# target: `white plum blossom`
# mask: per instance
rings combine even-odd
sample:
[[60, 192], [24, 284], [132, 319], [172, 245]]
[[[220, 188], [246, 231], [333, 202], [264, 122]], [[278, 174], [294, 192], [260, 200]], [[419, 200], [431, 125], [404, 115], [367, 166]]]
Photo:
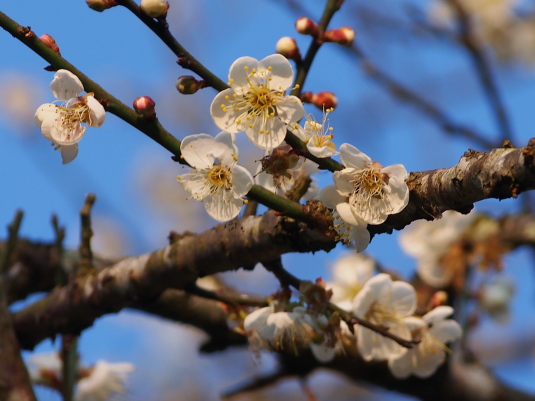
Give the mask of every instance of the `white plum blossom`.
[[438, 306], [420, 319], [415, 317], [406, 321], [412, 332], [413, 339], [419, 339], [420, 343], [411, 349], [405, 348], [402, 354], [388, 360], [388, 365], [390, 370], [395, 377], [401, 379], [406, 378], [412, 374], [420, 378], [427, 378], [434, 374], [438, 368], [445, 360], [448, 348], [445, 344], [456, 340], [460, 338], [462, 334], [462, 328], [455, 320], [445, 319], [453, 313], [453, 309], [449, 306]]
[[230, 88], [224, 90], [215, 97], [211, 105], [211, 114], [214, 122], [220, 129], [233, 133], [245, 131], [250, 140], [257, 146], [263, 149], [270, 150], [281, 144], [285, 137], [287, 126], [296, 123], [304, 114], [304, 108], [299, 98], [295, 96], [286, 96], [285, 92], [292, 84], [294, 74], [290, 63], [285, 57], [279, 54], [273, 54], [259, 61], [251, 57], [241, 57], [232, 64], [229, 71], [229, 82]]
[[407, 174], [405, 167], [400, 164], [383, 167], [378, 163], [373, 161], [365, 154], [352, 145], [345, 143], [340, 146], [341, 160], [346, 168], [333, 174], [333, 178], [337, 190], [341, 196], [345, 198], [344, 202], [337, 204], [336, 208], [342, 218], [349, 224], [356, 225], [360, 219], [368, 224], [381, 224], [387, 219], [388, 215], [398, 213], [407, 206], [409, 198], [409, 191], [405, 181]]
[[[264, 348], [292, 350], [296, 356], [301, 348], [309, 347], [317, 360], [324, 363], [331, 361], [340, 347], [339, 343], [331, 344], [331, 340], [326, 333], [329, 325], [327, 317], [323, 315], [309, 314], [304, 306], [296, 306], [290, 311], [277, 311], [278, 307], [272, 305], [258, 309], [247, 316], [244, 321], [244, 329], [247, 333], [251, 346], [256, 350]], [[344, 331], [344, 326], [340, 325], [340, 332]], [[345, 333], [349, 331], [345, 324]]]
[[126, 363], [109, 363], [103, 360], [99, 360], [93, 367], [89, 368], [89, 374], [78, 381], [76, 392], [75, 401], [106, 401], [116, 394], [124, 393], [125, 389], [125, 385], [128, 378], [128, 374], [135, 370], [134, 364]]
[[367, 223], [363, 220], [355, 216], [349, 223], [341, 217], [339, 209], [344, 209], [349, 207], [346, 196], [341, 195], [334, 185], [329, 185], [322, 189], [317, 196], [317, 199], [324, 203], [329, 208], [336, 209], [333, 213], [333, 226], [338, 235], [337, 239], [350, 246], [354, 246], [357, 252], [362, 252], [366, 249], [370, 242], [370, 234], [367, 228]]
[[60, 149], [62, 156], [63, 164], [69, 163], [78, 155], [78, 143], [85, 134], [86, 127], [81, 125], [82, 123], [92, 127], [100, 127], [105, 121], [105, 111], [103, 107], [94, 97], [92, 93], [78, 96], [84, 89], [79, 78], [67, 70], [62, 69], [56, 72], [50, 86], [54, 95], [61, 103], [47, 103], [40, 106], [35, 113], [35, 123], [41, 129], [43, 136], [57, 146], [56, 149]]
[[332, 268], [332, 281], [326, 282], [326, 287], [332, 289], [332, 296], [330, 301], [339, 307], [348, 311], [352, 309], [352, 301], [368, 280], [372, 277], [375, 267], [375, 262], [370, 258], [361, 254], [349, 252], [338, 258]]
[[321, 123], [316, 122], [311, 116], [307, 116], [307, 120], [303, 127], [296, 125], [291, 131], [303, 141], [306, 142], [306, 146], [309, 152], [313, 155], [320, 158], [330, 157], [339, 154], [336, 150], [335, 144], [331, 141], [334, 136], [332, 133], [333, 129], [329, 124], [328, 114], [334, 109], [326, 109]]
[[224, 222], [232, 219], [238, 215], [244, 203], [243, 198], [253, 185], [253, 177], [245, 168], [237, 165], [238, 157], [238, 148], [235, 142], [234, 134], [222, 132], [215, 137], [205, 134], [199, 134], [186, 137], [181, 144], [182, 156], [194, 170], [177, 177], [178, 181], [194, 199], [203, 201], [205, 207], [208, 214], [217, 221]]
[[[124, 393], [128, 374], [135, 370], [134, 365], [125, 362], [119, 363], [110, 363], [100, 359], [96, 364], [90, 367], [79, 366], [77, 375], [78, 379], [74, 396], [74, 401], [106, 401], [112, 398], [114, 395]], [[58, 352], [50, 352], [47, 353], [33, 355], [29, 360], [29, 364], [33, 367], [29, 370], [32, 383], [60, 390], [57, 386], [62, 382], [62, 362]]]
[[421, 279], [429, 285], [438, 288], [446, 286], [450, 283], [454, 273], [451, 269], [444, 268], [441, 263], [441, 259], [453, 242], [459, 239], [461, 235], [474, 220], [474, 214], [464, 215], [455, 211], [445, 211], [441, 218], [433, 221], [427, 221], [421, 220], [413, 222], [409, 227], [402, 231], [399, 237], [400, 245], [405, 252], [417, 259], [417, 272]]
[[[381, 327], [385, 327], [390, 333], [407, 340], [411, 340], [411, 332], [405, 321], [414, 313], [416, 306], [416, 294], [414, 289], [410, 284], [400, 281], [393, 282], [389, 274], [381, 273], [368, 280], [353, 301], [353, 314], [358, 317]], [[385, 360], [394, 358], [404, 353], [405, 348], [391, 339], [360, 325], [355, 325], [355, 332], [357, 339], [357, 349], [364, 360]]]

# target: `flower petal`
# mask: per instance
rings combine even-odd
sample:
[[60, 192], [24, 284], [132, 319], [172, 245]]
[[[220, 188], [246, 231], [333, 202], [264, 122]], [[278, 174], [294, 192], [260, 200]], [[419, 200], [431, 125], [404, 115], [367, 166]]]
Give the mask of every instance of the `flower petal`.
[[77, 76], [69, 71], [64, 69], [60, 69], [55, 73], [54, 78], [50, 84], [50, 88], [56, 98], [60, 100], [68, 100], [77, 97], [79, 93], [84, 90], [83, 85]]
[[97, 128], [101, 126], [104, 123], [106, 114], [103, 106], [92, 96], [86, 96], [86, 103], [90, 110], [90, 116], [89, 121], [85, 123], [89, 126]]
[[229, 70], [228, 78], [231, 83], [231, 86], [247, 86], [249, 78], [249, 74], [255, 69], [259, 69], [259, 61], [251, 57], [245, 56], [246, 57], [241, 57], [234, 61]]
[[452, 319], [448, 319], [437, 323], [429, 329], [429, 333], [437, 340], [445, 344], [451, 342], [458, 340], [462, 335], [462, 329], [459, 323]]
[[[50, 134], [50, 131], [55, 122], [54, 122], [57, 117], [57, 111], [58, 109], [56, 105], [51, 103], [45, 103], [37, 109], [34, 117], [36, 125], [41, 129], [43, 136], [50, 141], [54, 141], [53, 140]], [[43, 124], [46, 120], [46, 122], [43, 126]]]
[[243, 200], [240, 198], [236, 199], [229, 190], [222, 189], [216, 193], [212, 193], [205, 197], [203, 201], [207, 212], [214, 220], [221, 222], [225, 222], [231, 220], [239, 214], [243, 205]]
[[335, 208], [340, 203], [344, 203], [347, 198], [339, 193], [334, 185], [328, 185], [319, 192], [316, 198], [325, 204], [329, 208]]
[[284, 140], [286, 133], [286, 125], [277, 117], [271, 117], [266, 120], [259, 118], [255, 118], [253, 121], [253, 128], [247, 127], [245, 131], [250, 140], [257, 146], [263, 149], [270, 150], [280, 145]]
[[247, 194], [254, 184], [254, 181], [252, 176], [248, 170], [241, 166], [236, 165], [231, 168], [232, 174], [232, 189], [237, 197], [245, 196]]
[[350, 168], [354, 168], [361, 169], [372, 163], [371, 158], [352, 145], [347, 143], [345, 143], [340, 146], [340, 156], [343, 163], [346, 167]]
[[298, 121], [304, 116], [305, 111], [302, 103], [300, 99], [295, 96], [288, 96], [282, 101], [277, 102], [277, 114], [280, 119], [284, 122], [289, 125]]
[[403, 316], [408, 316], [413, 314], [416, 308], [416, 293], [414, 287], [408, 283], [403, 281], [396, 281], [392, 283], [392, 294], [391, 303], [395, 309], [398, 315]]
[[284, 91], [292, 85], [293, 81], [293, 69], [287, 58], [279, 54], [273, 54], [262, 59], [259, 63], [259, 69], [271, 69], [269, 84], [269, 88], [279, 91]]
[[213, 155], [220, 160], [223, 166], [230, 166], [234, 165], [237, 161], [239, 155], [239, 151], [237, 146], [234, 134], [223, 131], [216, 135], [215, 140], [215, 145], [212, 151]]
[[190, 135], [184, 138], [181, 143], [180, 148], [182, 155], [189, 165], [197, 169], [209, 168], [213, 166], [215, 159], [213, 152], [215, 144], [215, 138], [209, 135], [201, 133], [201, 134]]
[[73, 144], [75, 145], [67, 146], [65, 145], [60, 147], [61, 154], [62, 158], [62, 164], [67, 164], [74, 160], [76, 157], [78, 153], [78, 144]]
[[333, 176], [333, 180], [335, 184], [337, 189], [339, 190], [342, 195], [348, 196], [352, 193], [354, 189], [353, 182], [353, 176], [355, 173], [355, 168], [346, 168], [342, 170], [334, 172]]
[[242, 126], [238, 127], [236, 123], [237, 118], [241, 115], [243, 111], [237, 110], [233, 107], [232, 107], [227, 99], [232, 98], [235, 94], [234, 89], [230, 88], [224, 90], [216, 95], [210, 107], [210, 113], [215, 124], [219, 128], [228, 132], [237, 133], [243, 131]]
[[422, 317], [428, 324], [434, 324], [445, 319], [453, 314], [454, 310], [451, 306], [442, 305], [434, 308], [434, 309], [427, 313]]

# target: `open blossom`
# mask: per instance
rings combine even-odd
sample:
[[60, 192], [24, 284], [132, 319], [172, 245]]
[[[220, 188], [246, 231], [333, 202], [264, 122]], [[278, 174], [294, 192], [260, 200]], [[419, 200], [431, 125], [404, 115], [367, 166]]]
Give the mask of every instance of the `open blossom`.
[[352, 145], [345, 143], [340, 146], [341, 159], [346, 168], [333, 174], [333, 178], [336, 188], [340, 195], [347, 199], [342, 203], [337, 204], [336, 208], [342, 218], [349, 224], [356, 225], [359, 219], [369, 224], [381, 224], [387, 219], [388, 215], [398, 213], [407, 206], [409, 198], [409, 191], [405, 181], [407, 174], [405, 167], [400, 164], [384, 167], [373, 161], [365, 154]]
[[[353, 312], [355, 316], [366, 320], [378, 326], [385, 327], [391, 333], [407, 340], [411, 340], [411, 332], [405, 320], [414, 313], [416, 306], [416, 294], [414, 289], [410, 284], [400, 281], [393, 282], [388, 274], [381, 273], [368, 280], [353, 301]], [[357, 344], [358, 350], [363, 359], [367, 361], [374, 360], [385, 360], [394, 358], [404, 353], [405, 348], [394, 341], [378, 333], [360, 325], [355, 325], [355, 333], [357, 337]]]
[[337, 239], [350, 246], [354, 246], [357, 252], [363, 252], [369, 244], [371, 239], [369, 231], [367, 229], [367, 223], [363, 220], [357, 217], [356, 217], [350, 222], [345, 221], [341, 216], [339, 212], [339, 208], [344, 208], [348, 206], [347, 201], [347, 196], [341, 195], [334, 185], [329, 185], [322, 189], [317, 195], [317, 199], [324, 203], [329, 208], [336, 209], [333, 213], [333, 226], [338, 235]]
[[78, 143], [85, 133], [86, 127], [81, 125], [82, 123], [92, 127], [100, 127], [105, 119], [105, 111], [103, 107], [94, 97], [92, 93], [78, 96], [84, 89], [80, 80], [68, 70], [58, 70], [55, 74], [50, 86], [54, 96], [63, 103], [47, 103], [40, 106], [35, 113], [35, 120], [37, 125], [41, 130], [45, 138], [57, 145], [56, 149], [60, 149], [64, 165], [70, 162], [78, 155]]
[[341, 308], [349, 311], [352, 307], [352, 301], [367, 281], [371, 278], [375, 268], [375, 262], [370, 258], [361, 254], [350, 252], [338, 258], [332, 268], [332, 281], [326, 283], [326, 287], [332, 289], [332, 296], [330, 301]]
[[[258, 309], [247, 316], [244, 321], [244, 328], [248, 334], [250, 344], [255, 348], [287, 349], [297, 355], [300, 349], [310, 347], [312, 353], [319, 362], [328, 362], [334, 358], [338, 348], [336, 343], [331, 344], [331, 339], [324, 332], [329, 326], [328, 319], [323, 315], [313, 315], [307, 312], [306, 308], [302, 306], [296, 306], [290, 311], [276, 311], [275, 304], [270, 306]], [[344, 328], [341, 324], [339, 332], [343, 332]], [[346, 325], [345, 332], [349, 332]]]
[[452, 342], [460, 338], [462, 334], [462, 328], [455, 320], [445, 318], [453, 314], [453, 308], [446, 306], [439, 306], [428, 313], [421, 318], [413, 318], [407, 321], [408, 325], [411, 330], [413, 339], [420, 339], [420, 343], [411, 349], [406, 348], [402, 354], [389, 360], [388, 365], [393, 375], [397, 378], [406, 378], [412, 374], [420, 378], [426, 378], [435, 373], [437, 369], [445, 360], [447, 348], [446, 343]]
[[294, 96], [286, 96], [285, 91], [292, 85], [293, 77], [293, 70], [288, 60], [280, 54], [273, 54], [259, 61], [251, 57], [241, 57], [232, 64], [229, 71], [229, 82], [230, 88], [224, 90], [215, 97], [211, 106], [211, 114], [215, 124], [221, 129], [233, 133], [244, 131], [253, 143], [263, 149], [270, 150], [281, 144], [285, 137], [287, 126], [296, 122], [304, 116], [304, 109], [300, 100]]
[[326, 110], [321, 123], [316, 122], [312, 117], [307, 116], [307, 120], [304, 125], [304, 129], [299, 125], [291, 131], [295, 134], [303, 141], [306, 142], [306, 146], [310, 153], [315, 156], [321, 158], [334, 156], [338, 154], [335, 144], [331, 141], [334, 136], [332, 133], [333, 128], [329, 126], [327, 116], [333, 109]]
[[230, 220], [238, 215], [244, 203], [242, 197], [246, 195], [253, 185], [253, 179], [250, 173], [244, 168], [236, 164], [238, 159], [238, 148], [236, 144], [234, 135], [226, 132], [221, 132], [215, 138], [205, 134], [192, 135], [185, 138], [181, 144], [181, 151], [183, 157], [194, 170], [177, 177], [179, 182], [194, 199], [203, 201], [207, 212], [214, 219], [221, 222]]
[[417, 270], [418, 274], [423, 281], [432, 286], [437, 288], [447, 286], [450, 282], [455, 272], [454, 270], [446, 268], [441, 264], [441, 260], [453, 242], [459, 239], [463, 233], [474, 220], [474, 214], [464, 215], [455, 211], [447, 211], [443, 213], [442, 218], [432, 221], [419, 220], [414, 222], [401, 233], [399, 237], [400, 245], [405, 252], [417, 259]]

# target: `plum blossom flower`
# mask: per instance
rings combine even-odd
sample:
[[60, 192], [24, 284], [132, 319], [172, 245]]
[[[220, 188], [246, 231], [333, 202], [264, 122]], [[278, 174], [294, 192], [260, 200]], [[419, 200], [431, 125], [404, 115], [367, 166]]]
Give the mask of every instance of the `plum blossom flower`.
[[291, 86], [293, 79], [293, 70], [288, 60], [280, 54], [273, 54], [259, 61], [251, 57], [241, 57], [232, 64], [229, 71], [229, 82], [230, 88], [224, 90], [215, 97], [211, 105], [211, 114], [214, 122], [220, 129], [233, 133], [245, 131], [250, 140], [257, 146], [263, 149], [270, 150], [281, 144], [285, 137], [287, 126], [296, 123], [304, 114], [304, 108], [300, 100], [295, 96], [286, 96], [285, 91]]
[[351, 310], [352, 306], [352, 301], [367, 281], [371, 278], [375, 268], [375, 262], [370, 258], [361, 254], [352, 252], [348, 252], [336, 260], [335, 264], [332, 267], [332, 281], [326, 283], [326, 287], [332, 289], [332, 296], [330, 301], [339, 307], [346, 310]]
[[63, 164], [69, 163], [78, 155], [78, 143], [85, 134], [86, 127], [81, 125], [82, 123], [92, 127], [100, 127], [105, 121], [105, 111], [102, 105], [94, 98], [93, 93], [78, 96], [84, 89], [82, 84], [78, 77], [66, 70], [58, 70], [55, 74], [50, 86], [54, 95], [58, 100], [63, 102], [59, 104], [47, 103], [40, 106], [35, 113], [35, 122], [41, 130], [44, 137], [56, 145], [56, 149], [60, 149], [62, 156]]
[[183, 157], [194, 170], [178, 177], [178, 181], [194, 199], [203, 201], [207, 212], [214, 219], [221, 222], [231, 220], [239, 214], [244, 202], [242, 198], [253, 185], [253, 179], [250, 173], [244, 168], [236, 164], [238, 159], [238, 148], [235, 142], [235, 135], [225, 132], [221, 132], [215, 138], [205, 134], [190, 135], [181, 142], [181, 151]]
[[445, 361], [445, 355], [448, 350], [446, 343], [452, 342], [460, 338], [462, 334], [462, 328], [455, 320], [445, 318], [453, 314], [453, 309], [449, 306], [439, 306], [428, 313], [420, 319], [415, 317], [406, 321], [412, 332], [413, 339], [421, 339], [420, 343], [414, 347], [410, 349], [405, 348], [403, 353], [393, 358], [389, 359], [388, 364], [390, 370], [395, 377], [401, 379], [406, 378], [412, 374], [420, 378], [426, 378], [434, 374], [439, 366]]
[[[278, 311], [279, 305], [270, 305], [270, 306], [258, 309], [247, 316], [244, 321], [244, 328], [248, 335], [249, 341], [253, 349], [269, 348], [276, 349], [290, 349], [297, 355], [302, 348], [309, 348], [319, 362], [328, 362], [334, 358], [337, 351], [340, 347], [338, 343], [333, 343], [331, 336], [326, 331], [330, 328], [327, 316], [308, 313], [306, 308], [302, 306], [296, 306], [290, 311]], [[342, 322], [338, 331], [342, 333], [349, 333], [347, 326]]]
[[[127, 379], [127, 375], [135, 370], [134, 365], [125, 362], [119, 363], [111, 363], [101, 360], [94, 365], [90, 367], [79, 366], [77, 374], [78, 380], [74, 396], [74, 401], [105, 401], [117, 394], [124, 393]], [[29, 363], [32, 367], [30, 370], [30, 377], [33, 383], [46, 386], [53, 389], [60, 390], [62, 379], [62, 362], [58, 352], [54, 352], [34, 355], [30, 358]]]
[[399, 239], [402, 249], [407, 253], [417, 259], [417, 274], [428, 284], [437, 288], [447, 286], [450, 282], [455, 272], [442, 266], [441, 260], [453, 242], [460, 238], [461, 235], [474, 220], [474, 214], [464, 215], [455, 211], [445, 211], [440, 219], [432, 221], [419, 220], [414, 222], [400, 234]]
[[306, 142], [306, 146], [309, 152], [313, 155], [321, 158], [334, 156], [338, 154], [335, 144], [331, 140], [334, 136], [332, 133], [333, 129], [329, 124], [328, 114], [334, 109], [326, 109], [321, 123], [316, 122], [311, 116], [307, 116], [307, 120], [304, 125], [304, 128], [298, 125], [291, 131], [302, 140]]
[[345, 197], [345, 201], [336, 205], [337, 210], [342, 218], [349, 224], [358, 225], [358, 221], [363, 221], [369, 224], [381, 224], [387, 219], [388, 215], [398, 213], [406, 207], [409, 197], [409, 191], [405, 181], [407, 174], [405, 167], [400, 164], [384, 167], [373, 161], [365, 154], [352, 145], [345, 143], [340, 146], [341, 159], [346, 168], [333, 174], [333, 178], [337, 190], [341, 196]]
[[[416, 306], [416, 294], [414, 289], [410, 284], [400, 281], [393, 282], [388, 274], [381, 273], [368, 280], [353, 301], [353, 314], [378, 326], [386, 327], [389, 332], [407, 340], [411, 340], [411, 332], [405, 321], [414, 313]], [[394, 358], [404, 353], [405, 348], [394, 341], [378, 333], [360, 325], [355, 325], [355, 332], [357, 339], [357, 349], [364, 360], [385, 360]]]
[[333, 226], [339, 236], [335, 239], [341, 241], [347, 245], [355, 247], [357, 252], [362, 252], [366, 249], [370, 242], [370, 234], [367, 228], [367, 223], [363, 220], [355, 216], [349, 223], [341, 217], [339, 209], [348, 208], [347, 196], [341, 195], [334, 185], [329, 185], [322, 189], [317, 195], [317, 199], [324, 203], [329, 208], [336, 209], [333, 213]]

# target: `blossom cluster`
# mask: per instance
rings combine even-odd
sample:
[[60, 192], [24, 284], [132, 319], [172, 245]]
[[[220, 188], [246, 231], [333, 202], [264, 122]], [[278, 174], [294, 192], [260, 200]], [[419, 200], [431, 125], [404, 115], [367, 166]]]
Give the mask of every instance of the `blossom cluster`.
[[[354, 322], [341, 320], [339, 313], [317, 301], [318, 297], [304, 297], [305, 301], [294, 303], [275, 301], [271, 305], [252, 312], [244, 319], [244, 328], [254, 349], [282, 350], [297, 354], [308, 347], [318, 361], [326, 363], [334, 359], [337, 353], [351, 352], [351, 347], [366, 361], [386, 361], [393, 376], [400, 379], [413, 375], [422, 378], [430, 377], [445, 360], [448, 349], [446, 344], [459, 339], [462, 333], [461, 325], [449, 318], [453, 313], [453, 307], [440, 305], [421, 316], [415, 316], [416, 304], [416, 291], [410, 284], [402, 281], [393, 281], [389, 274], [382, 273], [372, 276], [374, 268], [372, 260], [355, 253], [342, 257], [335, 267], [334, 282], [326, 284], [327, 288], [322, 293], [334, 303], [354, 316], [375, 326], [376, 330]], [[400, 345], [391, 336], [414, 342], [414, 346], [410, 348]]]

